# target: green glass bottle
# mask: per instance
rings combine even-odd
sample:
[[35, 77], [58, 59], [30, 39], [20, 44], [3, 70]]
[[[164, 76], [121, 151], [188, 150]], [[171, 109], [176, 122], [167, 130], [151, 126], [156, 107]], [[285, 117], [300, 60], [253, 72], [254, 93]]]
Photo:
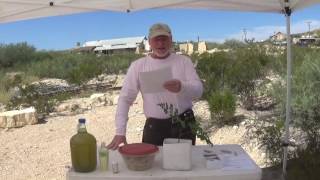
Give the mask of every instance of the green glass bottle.
[[85, 123], [85, 119], [79, 119], [78, 127], [78, 131], [70, 140], [71, 155], [72, 165], [75, 171], [78, 172], [88, 172], [93, 171], [96, 169], [97, 161], [97, 150], [96, 141], [95, 137], [87, 132]]

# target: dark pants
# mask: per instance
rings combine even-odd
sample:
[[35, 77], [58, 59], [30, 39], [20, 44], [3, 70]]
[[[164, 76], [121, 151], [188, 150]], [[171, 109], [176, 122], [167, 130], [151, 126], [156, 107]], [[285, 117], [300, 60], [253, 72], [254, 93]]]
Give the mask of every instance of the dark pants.
[[196, 135], [192, 133], [191, 129], [190, 128], [187, 124], [187, 123], [191, 123], [195, 121], [194, 115], [192, 110], [190, 109], [179, 115], [180, 119], [186, 123], [186, 125], [183, 129], [180, 124], [181, 123], [176, 122], [172, 122], [172, 118], [166, 119], [147, 118], [144, 128], [142, 142], [152, 144], [159, 146], [163, 146], [163, 140], [166, 138], [173, 138], [188, 139], [192, 140], [192, 144], [195, 145]]

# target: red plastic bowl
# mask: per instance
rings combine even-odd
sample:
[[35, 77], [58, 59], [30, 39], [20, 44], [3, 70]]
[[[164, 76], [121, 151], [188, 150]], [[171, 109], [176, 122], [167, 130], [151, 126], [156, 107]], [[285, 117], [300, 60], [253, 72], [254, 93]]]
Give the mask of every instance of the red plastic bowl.
[[122, 154], [131, 155], [143, 155], [153, 153], [158, 151], [158, 147], [154, 145], [145, 143], [134, 143], [132, 144], [126, 144], [122, 146], [119, 148], [119, 152]]

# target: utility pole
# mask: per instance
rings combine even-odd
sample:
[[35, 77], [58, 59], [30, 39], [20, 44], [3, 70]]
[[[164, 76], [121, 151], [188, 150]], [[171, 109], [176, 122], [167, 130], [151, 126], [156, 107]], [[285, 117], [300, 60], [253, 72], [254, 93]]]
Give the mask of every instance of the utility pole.
[[243, 28], [244, 38], [244, 42], [247, 42], [247, 32], [246, 28]]
[[305, 22], [308, 24], [308, 38], [311, 38], [311, 35], [310, 32], [311, 34], [310, 30], [310, 26], [312, 22], [310, 21]]

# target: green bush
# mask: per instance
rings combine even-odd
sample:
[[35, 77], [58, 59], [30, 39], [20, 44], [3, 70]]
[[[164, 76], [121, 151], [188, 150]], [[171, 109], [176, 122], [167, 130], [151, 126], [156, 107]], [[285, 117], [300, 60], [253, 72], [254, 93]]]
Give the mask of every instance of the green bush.
[[303, 148], [297, 150], [297, 151], [294, 156], [291, 160], [289, 160], [287, 169], [287, 179], [294, 180], [306, 180], [304, 179], [313, 180], [318, 180], [320, 175], [320, 146], [319, 137], [316, 138], [309, 141], [307, 146], [304, 150]]
[[232, 118], [234, 115], [236, 108], [236, 98], [232, 93], [232, 92], [228, 90], [225, 90], [221, 91], [213, 92], [210, 96], [208, 100], [209, 108], [210, 110], [213, 123], [219, 126], [228, 125], [232, 123]]
[[224, 42], [222, 47], [227, 48], [233, 49], [234, 51], [234, 49], [243, 48], [247, 47], [247, 44], [241, 41], [234, 39], [229, 39]]
[[213, 92], [219, 91], [224, 89], [228, 87], [227, 76], [227, 72], [231, 67], [233, 63], [231, 58], [229, 58], [227, 53], [225, 52], [217, 52], [219, 53], [210, 54], [206, 54], [206, 53], [199, 56], [199, 58], [197, 66], [197, 71], [199, 74], [200, 78], [205, 80], [204, 87], [204, 98], [207, 99], [211, 94]]
[[299, 68], [298, 67], [293, 76], [293, 86], [292, 90], [293, 96], [292, 101], [292, 105], [295, 119], [294, 120], [295, 125], [302, 128], [306, 132], [317, 132], [320, 128], [320, 121], [319, 117], [320, 109], [319, 111], [320, 101], [320, 91], [319, 93], [320, 85], [320, 53], [314, 51], [313, 53], [309, 53], [304, 55], [304, 60]]
[[0, 78], [0, 85], [1, 83], [0, 90], [0, 103], [7, 104], [10, 100], [13, 95], [12, 92], [9, 91], [9, 85], [8, 85], [6, 80], [4, 79], [6, 78]]
[[23, 78], [21, 74], [12, 75], [11, 77], [4, 72], [0, 72], [0, 102], [4, 104], [7, 104], [10, 100], [13, 95], [14, 95], [12, 89], [14, 87], [21, 83]]
[[45, 96], [40, 94], [35, 90], [35, 86], [33, 85], [25, 85], [19, 87], [21, 92], [19, 96], [11, 98], [7, 106], [8, 109], [18, 109], [22, 107], [28, 107], [32, 106], [36, 109], [38, 114], [45, 115], [50, 114], [48, 113], [53, 112], [55, 104], [56, 106], [58, 102], [68, 99], [72, 95], [69, 93], [65, 93], [53, 95]]
[[127, 69], [132, 61], [140, 56], [133, 54], [124, 54], [108, 56], [102, 56], [98, 57], [94, 54], [74, 54], [66, 52], [56, 53], [53, 57], [51, 54], [45, 55], [42, 52], [41, 56], [48, 59], [38, 60], [28, 65], [25, 69], [28, 74], [40, 77], [41, 78], [56, 78], [65, 79], [72, 83], [80, 84], [98, 75], [103, 73], [110, 74], [117, 74], [121, 72], [125, 73]]
[[[293, 73], [301, 66], [305, 59], [305, 56], [312, 54], [317, 53], [318, 49], [307, 48], [303, 48], [299, 46], [293, 45], [292, 48], [292, 69]], [[275, 57], [275, 61], [271, 64], [272, 68], [275, 72], [276, 73], [282, 76], [286, 76], [287, 72], [287, 52], [285, 49], [283, 52], [280, 50], [276, 51], [277, 55]]]
[[[248, 110], [254, 103], [254, 97], [256, 93], [257, 84], [257, 80], [263, 80], [268, 72], [270, 71], [273, 56], [266, 54], [266, 50], [258, 44], [250, 44], [248, 45], [232, 41], [230, 46], [237, 47], [227, 52], [219, 52], [211, 54], [206, 53], [196, 57], [197, 64], [197, 68], [200, 78], [204, 80], [204, 97], [210, 104], [213, 94], [219, 94], [219, 92], [224, 92], [227, 88], [234, 97], [238, 96]], [[213, 115], [216, 112], [210, 111]]]
[[[32, 105], [32, 99], [39, 101], [37, 106], [40, 108], [43, 107], [46, 111], [50, 111], [46, 104], [50, 104], [49, 100], [42, 97], [28, 95], [32, 89], [31, 87], [24, 90], [23, 95], [29, 97], [23, 97], [20, 99], [10, 100], [13, 96], [12, 88], [25, 85], [44, 78], [54, 78], [65, 79], [70, 83], [81, 84], [103, 73], [110, 74], [114, 74], [125, 73], [131, 62], [142, 56], [131, 53], [118, 54], [105, 56], [105, 55], [98, 56], [95, 54], [77, 54], [68, 52], [40, 51], [35, 51], [35, 48], [25, 43], [17, 43], [19, 44], [0, 45], [0, 66], [1, 70], [0, 75], [0, 81], [1, 85], [0, 90], [0, 102], [7, 104], [10, 102], [9, 106], [16, 107], [19, 102]], [[7, 76], [7, 74], [17, 74], [12, 77]]]
[[[302, 48], [296, 52], [300, 55], [295, 55], [294, 58], [299, 58], [298, 60], [294, 59], [296, 66], [293, 67], [292, 84], [292, 96], [291, 100], [292, 110], [292, 125], [297, 128], [301, 129], [308, 134], [312, 135], [320, 130], [320, 121], [319, 117], [320, 95], [319, 88], [320, 90], [320, 52], [310, 49]], [[284, 118], [285, 116], [286, 93], [286, 88], [285, 84], [278, 83], [274, 86], [274, 90], [273, 95], [277, 102], [279, 102], [276, 110], [281, 113]], [[287, 77], [283, 77], [284, 80]]]
[[258, 80], [263, 80], [268, 72], [270, 71], [270, 67], [272, 56], [266, 55], [266, 50], [262, 47], [258, 45], [251, 45], [245, 48], [240, 48], [236, 49], [233, 55], [234, 60], [232, 66], [227, 73], [228, 81], [230, 88], [234, 91], [239, 95], [241, 100], [245, 106], [249, 110], [253, 103], [253, 97], [255, 93], [257, 85], [256, 82]]
[[4, 104], [7, 104], [14, 95], [15, 95], [13, 90], [12, 89], [19, 86], [33, 82], [39, 80], [37, 77], [33, 76], [28, 76], [23, 73], [19, 72], [11, 73], [0, 72], [0, 85], [1, 83], [0, 90], [0, 102]]
[[[259, 143], [259, 147], [262, 149], [265, 149], [268, 161], [265, 162], [269, 165], [275, 165], [280, 163], [283, 157], [283, 147], [281, 146], [282, 142], [282, 138], [284, 133], [284, 122], [282, 118], [277, 118], [275, 119], [268, 119], [266, 120], [256, 119], [254, 125], [253, 123], [252, 127], [248, 127], [248, 131], [247, 136], [251, 139], [257, 139]], [[290, 152], [289, 157], [291, 156]]]
[[33, 61], [34, 56], [35, 52], [35, 48], [34, 47], [27, 44], [28, 43], [23, 42], [23, 43], [12, 44], [6, 45], [0, 44], [0, 68], [9, 68], [13, 67], [18, 64], [25, 64], [30, 62]]
[[[305, 48], [299, 48], [295, 47], [293, 58], [294, 66], [293, 65], [292, 83], [292, 87], [291, 110], [292, 114], [290, 123], [291, 129], [291, 133], [298, 132], [304, 135], [305, 142], [298, 142], [300, 143], [304, 143], [305, 146], [310, 147], [319, 148], [319, 144], [313, 143], [314, 142], [319, 143], [320, 131], [320, 98], [319, 100], [320, 94], [319, 90], [320, 88], [320, 53], [318, 50]], [[256, 131], [252, 135], [258, 138], [261, 146], [265, 147], [268, 152], [267, 156], [275, 163], [280, 163], [282, 156], [281, 135], [284, 134], [284, 125], [286, 117], [286, 84], [280, 82], [287, 77], [283, 74], [282, 80], [273, 85], [273, 90], [272, 95], [277, 104], [276, 108], [274, 110], [274, 115], [278, 117], [276, 121], [271, 119], [261, 120], [265, 125], [255, 126]], [[289, 153], [288, 158], [295, 162], [301, 161], [308, 161], [311, 155], [306, 152], [293, 151]], [[310, 169], [314, 165], [306, 163], [305, 162], [305, 167], [311, 165]], [[278, 61], [282, 61], [280, 55]], [[283, 66], [280, 68], [284, 69], [287, 67]], [[286, 71], [281, 69], [280, 73]]]

